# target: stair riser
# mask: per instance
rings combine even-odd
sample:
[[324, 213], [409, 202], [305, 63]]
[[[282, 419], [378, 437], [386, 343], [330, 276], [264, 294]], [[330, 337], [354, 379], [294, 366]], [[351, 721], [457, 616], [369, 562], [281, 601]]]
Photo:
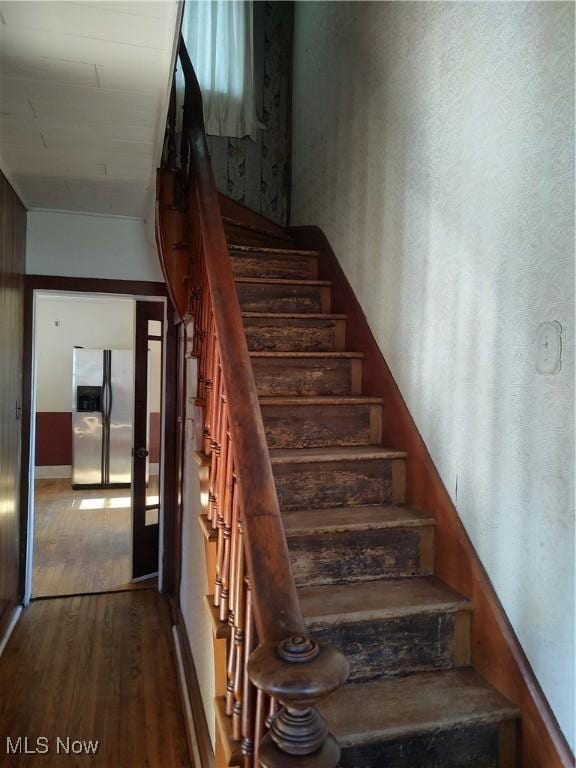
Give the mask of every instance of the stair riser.
[[361, 394], [361, 371], [362, 361], [358, 359], [329, 359], [323, 360], [305, 359], [253, 358], [252, 363], [259, 396], [312, 396]]
[[381, 405], [351, 405], [341, 404], [339, 405], [279, 406], [262, 405], [262, 412], [268, 444], [270, 448], [305, 448], [339, 446], [355, 446], [378, 445], [381, 440]]
[[427, 554], [429, 545], [428, 534], [423, 534], [421, 529], [385, 529], [374, 531], [333, 533], [329, 534], [289, 537], [289, 549], [296, 583], [300, 587], [411, 577], [431, 574], [431, 562]]
[[254, 351], [303, 352], [327, 352], [344, 350], [345, 326], [345, 320], [330, 320], [314, 319], [306, 320], [282, 318], [276, 320], [269, 318], [264, 319], [256, 318], [244, 318], [244, 324], [249, 350]]
[[348, 683], [376, 680], [396, 675], [403, 675], [417, 672], [447, 669], [467, 663], [469, 658], [469, 612], [424, 613], [401, 617], [325, 627], [311, 627], [313, 636], [319, 641], [330, 644], [341, 650], [349, 660], [351, 669]]
[[269, 254], [247, 253], [232, 253], [231, 257], [234, 274], [237, 277], [266, 278], [277, 279], [295, 279], [312, 280], [316, 278], [317, 272], [317, 258], [310, 256], [273, 256]]
[[270, 233], [263, 233], [251, 230], [229, 223], [225, 223], [225, 230], [227, 241], [232, 245], [242, 245], [269, 248], [291, 248], [295, 245], [290, 241], [283, 238], [277, 237]]
[[321, 286], [260, 284], [244, 283], [237, 283], [237, 291], [242, 310], [246, 312], [311, 313], [330, 313], [330, 288]]
[[280, 506], [283, 511], [357, 505], [371, 505], [387, 503], [402, 503], [404, 499], [404, 459], [380, 459], [374, 460], [321, 462], [305, 464], [274, 465], [274, 474]]
[[487, 723], [489, 724], [474, 724], [412, 737], [408, 736], [387, 742], [354, 747], [343, 747], [340, 761], [340, 768], [415, 768], [486, 768], [511, 768], [516, 762], [500, 761], [498, 755], [503, 749], [502, 728], [511, 724]]

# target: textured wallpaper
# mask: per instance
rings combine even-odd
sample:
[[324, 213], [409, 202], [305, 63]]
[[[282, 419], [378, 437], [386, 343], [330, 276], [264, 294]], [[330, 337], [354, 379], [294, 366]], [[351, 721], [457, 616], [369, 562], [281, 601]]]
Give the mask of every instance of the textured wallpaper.
[[255, 0], [254, 5], [254, 43], [256, 102], [258, 116], [265, 128], [259, 129], [256, 142], [247, 137], [241, 139], [211, 136], [208, 140], [217, 187], [223, 193], [282, 225], [287, 223], [288, 214], [290, 155], [290, 94], [293, 10], [291, 2]]
[[[564, 732], [574, 748], [574, 173], [574, 4], [550, 2], [406, 2], [296, 3], [293, 111], [293, 224], [319, 224], [325, 231], [359, 299], [403, 395]], [[562, 359], [560, 371], [546, 375], [537, 372], [537, 342], [540, 325], [548, 320], [561, 325]]]

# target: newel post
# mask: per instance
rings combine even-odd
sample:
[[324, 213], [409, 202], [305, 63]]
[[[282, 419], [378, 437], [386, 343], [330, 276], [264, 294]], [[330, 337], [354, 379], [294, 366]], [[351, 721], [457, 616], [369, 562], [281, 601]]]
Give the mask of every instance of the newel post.
[[259, 752], [261, 768], [335, 768], [339, 765], [340, 748], [334, 737], [330, 734], [326, 723], [314, 705], [345, 683], [349, 673], [348, 661], [341, 652], [330, 646], [318, 643], [304, 634], [289, 637], [278, 643], [266, 643], [257, 648], [249, 659], [248, 672], [254, 685], [279, 702], [281, 707], [272, 721], [268, 732], [261, 743]]

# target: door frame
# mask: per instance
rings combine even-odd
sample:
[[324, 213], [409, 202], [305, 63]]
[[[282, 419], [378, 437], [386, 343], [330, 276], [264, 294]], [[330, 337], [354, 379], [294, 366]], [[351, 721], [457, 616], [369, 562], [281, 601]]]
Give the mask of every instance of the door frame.
[[[27, 605], [30, 600], [32, 582], [33, 528], [34, 436], [33, 415], [35, 379], [34, 362], [34, 317], [35, 297], [37, 292], [84, 293], [120, 296], [136, 300], [163, 301], [165, 309], [164, 315], [163, 408], [161, 471], [173, 463], [176, 445], [173, 436], [176, 431], [176, 393], [173, 376], [165, 375], [170, 370], [176, 370], [176, 353], [174, 315], [165, 284], [159, 282], [118, 280], [31, 275], [26, 275], [24, 281], [23, 339], [22, 425], [20, 487], [20, 526], [19, 603]], [[163, 473], [165, 480], [161, 492], [159, 539], [158, 589], [164, 591], [176, 583], [176, 575], [173, 571], [178, 561], [176, 556], [179, 546], [176, 538], [177, 530], [172, 517], [175, 506], [174, 492], [175, 488], [169, 471]]]
[[[137, 300], [135, 305], [134, 386], [132, 478], [132, 579], [143, 580], [154, 572], [153, 562], [159, 560], [160, 524], [154, 534], [151, 526], [146, 525], [147, 501], [146, 474], [147, 462], [138, 456], [139, 449], [145, 449], [147, 457], [150, 446], [150, 426], [148, 422], [150, 397], [149, 360], [151, 335], [148, 322], [156, 320], [161, 322], [161, 335], [154, 338], [161, 343], [161, 381], [165, 381], [164, 369], [165, 365], [164, 349], [165, 345], [165, 316], [164, 307], [158, 302]], [[160, 450], [159, 495], [163, 487], [164, 479], [162, 450]], [[163, 419], [164, 403], [161, 401], [160, 410]], [[158, 555], [154, 552], [158, 543]], [[155, 504], [154, 508], [159, 508], [159, 504]]]

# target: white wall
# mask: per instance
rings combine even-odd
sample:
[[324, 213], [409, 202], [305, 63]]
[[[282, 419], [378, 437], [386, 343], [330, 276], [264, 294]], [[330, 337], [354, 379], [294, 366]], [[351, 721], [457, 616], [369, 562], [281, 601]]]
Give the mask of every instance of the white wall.
[[72, 408], [72, 354], [74, 346], [100, 349], [134, 349], [134, 323], [135, 303], [132, 299], [59, 296], [58, 295], [37, 295], [35, 316], [36, 384], [36, 412], [70, 412]]
[[200, 409], [194, 405], [197, 383], [197, 370], [195, 359], [188, 359], [186, 391], [187, 391], [185, 430], [186, 445], [184, 474], [182, 538], [182, 566], [180, 600], [202, 698], [213, 746], [215, 745], [215, 717], [214, 704], [215, 690], [213, 638], [204, 603], [204, 596], [212, 591], [208, 583], [204, 541], [198, 522], [202, 509], [201, 503], [199, 470], [192, 454], [201, 447], [202, 414]]
[[[523, 647], [570, 743], [574, 746], [574, 142], [574, 6], [570, 3], [427, 3], [296, 3], [293, 114], [293, 222], [323, 227], [365, 311], [371, 327]], [[562, 325], [563, 361], [557, 376], [536, 373], [536, 337], [540, 323], [554, 320]]]
[[145, 221], [139, 219], [50, 211], [33, 211], [28, 212], [26, 270], [28, 274], [128, 280], [163, 281], [159, 260], [155, 248], [148, 240]]

